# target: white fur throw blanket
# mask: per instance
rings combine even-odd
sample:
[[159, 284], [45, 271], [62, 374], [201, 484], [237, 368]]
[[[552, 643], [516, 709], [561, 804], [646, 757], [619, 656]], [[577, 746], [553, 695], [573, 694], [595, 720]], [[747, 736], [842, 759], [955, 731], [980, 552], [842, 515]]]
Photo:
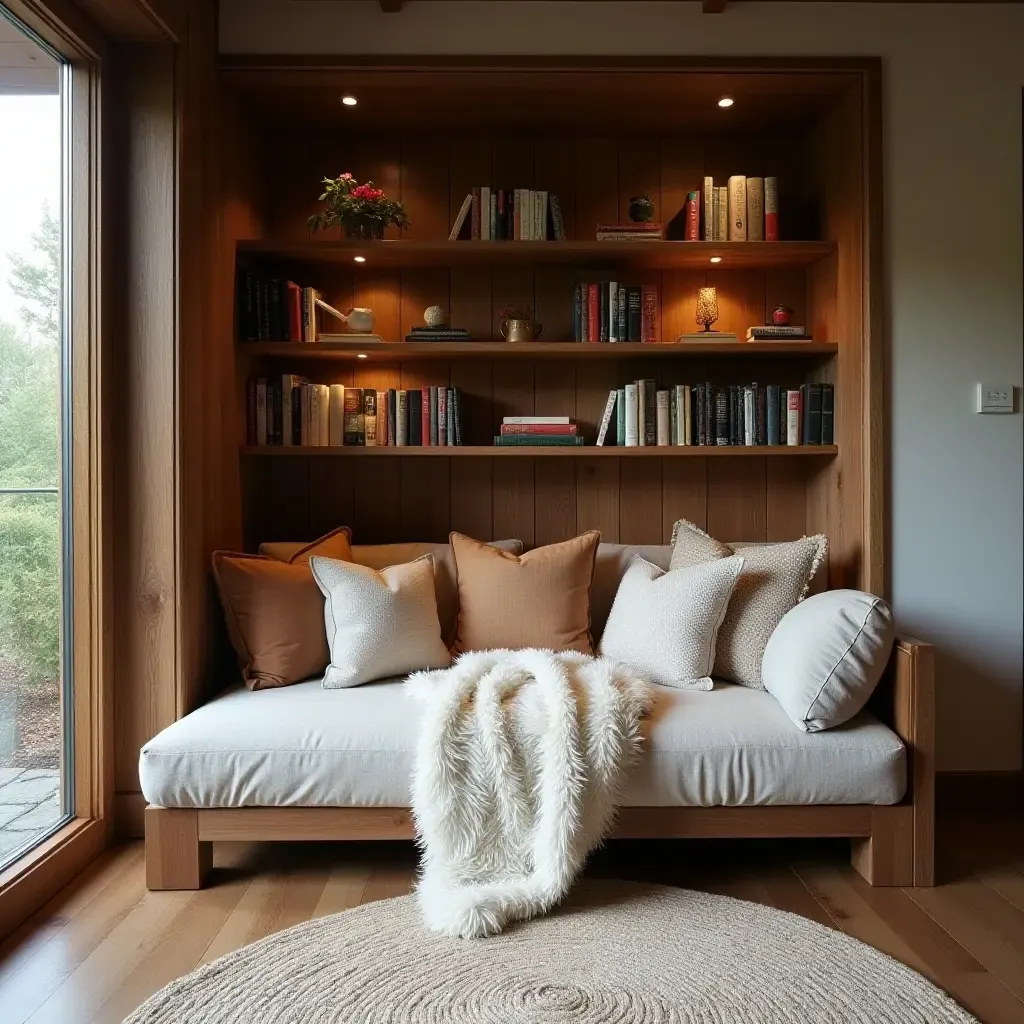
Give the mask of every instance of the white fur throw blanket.
[[427, 928], [448, 936], [473, 937], [498, 933], [508, 921], [523, 920], [549, 909], [565, 895], [588, 854], [610, 831], [626, 770], [641, 750], [640, 721], [651, 705], [651, 692], [645, 683], [614, 662], [577, 654], [534, 650], [470, 652], [461, 656], [451, 669], [417, 673], [408, 680], [408, 689], [424, 706], [412, 783], [412, 803], [418, 838], [424, 854], [417, 894]]

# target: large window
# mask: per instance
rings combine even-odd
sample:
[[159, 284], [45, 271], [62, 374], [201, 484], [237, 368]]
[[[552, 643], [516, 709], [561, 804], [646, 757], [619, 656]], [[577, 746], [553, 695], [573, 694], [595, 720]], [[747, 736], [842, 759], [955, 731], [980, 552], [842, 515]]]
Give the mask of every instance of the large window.
[[70, 492], [64, 410], [70, 394], [65, 292], [67, 281], [65, 244], [67, 103], [66, 70], [59, 59], [13, 19], [0, 3], [0, 867], [22, 855], [55, 830], [71, 814], [73, 769], [68, 630], [70, 579], [70, 523], [64, 499]]

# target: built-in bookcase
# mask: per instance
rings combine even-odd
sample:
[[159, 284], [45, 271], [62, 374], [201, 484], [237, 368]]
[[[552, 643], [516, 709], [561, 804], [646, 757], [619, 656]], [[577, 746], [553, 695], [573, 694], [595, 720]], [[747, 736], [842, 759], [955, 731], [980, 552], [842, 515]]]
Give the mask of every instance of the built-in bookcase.
[[[663, 544], [677, 518], [688, 517], [723, 540], [784, 540], [820, 530], [831, 538], [831, 583], [882, 589], [882, 401], [877, 299], [870, 290], [878, 243], [875, 65], [661, 65], [506, 60], [433, 66], [286, 67], [248, 63], [225, 67], [218, 269], [225, 306], [215, 312], [225, 350], [212, 359], [233, 397], [219, 441], [226, 493], [236, 502], [238, 541], [253, 550], [261, 541], [310, 539], [340, 524], [351, 525], [358, 542], [445, 539], [450, 530], [544, 545], [596, 527], [608, 541]], [[610, 389], [642, 376], [664, 384], [831, 381], [836, 393], [835, 446], [817, 449], [487, 449], [504, 414], [570, 414], [592, 438]], [[296, 371], [318, 382], [382, 389], [458, 386], [464, 399], [464, 449], [253, 449], [245, 446], [245, 383], [250, 376]], [[316, 287], [333, 306], [370, 306], [385, 346], [239, 343], [232, 301], [236, 274], [247, 267]], [[769, 243], [681, 242], [680, 211], [707, 173], [722, 185], [731, 173], [778, 177], [782, 242]], [[465, 195], [476, 185], [544, 189], [560, 197], [566, 242], [448, 242], [448, 234]], [[572, 297], [576, 281], [609, 280], [658, 286], [660, 345], [573, 344]], [[412, 227], [374, 243], [346, 243], [336, 231], [313, 237], [307, 226], [323, 176], [344, 172], [373, 180], [406, 205]], [[813, 345], [673, 345], [678, 334], [693, 331], [697, 289], [714, 283], [722, 313], [716, 327], [742, 336], [782, 302], [814, 333]], [[648, 193], [670, 239], [653, 243], [597, 243], [595, 224], [626, 219], [629, 198]], [[446, 307], [451, 325], [467, 328], [478, 343], [412, 347], [402, 340], [434, 303]], [[548, 340], [521, 346], [500, 344], [498, 309], [507, 304], [530, 305]], [[342, 92], [358, 96], [356, 109], [339, 105]], [[722, 94], [735, 98], [729, 111], [716, 106]]]

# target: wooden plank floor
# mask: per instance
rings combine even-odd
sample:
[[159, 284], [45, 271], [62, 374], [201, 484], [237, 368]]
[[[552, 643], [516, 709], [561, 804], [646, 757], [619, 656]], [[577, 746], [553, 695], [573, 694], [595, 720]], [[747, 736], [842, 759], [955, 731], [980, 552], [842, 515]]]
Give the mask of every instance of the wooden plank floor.
[[[363, 903], [409, 892], [416, 858], [409, 844], [218, 844], [214, 884], [201, 892], [149, 893], [145, 890], [142, 845], [136, 842], [110, 851], [0, 947], [0, 1019], [4, 1023], [117, 1024], [153, 991], [195, 967], [279, 929]], [[788, 842], [772, 841], [615, 844], [597, 856], [588, 871], [594, 876], [656, 881], [725, 894], [797, 913], [866, 941], [930, 977], [987, 1024], [1024, 1023], [1024, 815], [947, 816], [940, 824], [938, 867], [942, 883], [934, 889], [871, 889], [849, 867], [845, 843], [838, 841]]]

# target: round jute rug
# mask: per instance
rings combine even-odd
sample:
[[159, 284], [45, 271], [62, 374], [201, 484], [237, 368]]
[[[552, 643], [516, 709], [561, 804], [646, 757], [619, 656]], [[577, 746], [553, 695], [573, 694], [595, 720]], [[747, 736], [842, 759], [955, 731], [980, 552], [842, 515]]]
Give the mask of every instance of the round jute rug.
[[948, 997], [908, 967], [847, 936], [792, 914], [721, 896], [657, 886], [584, 881], [558, 911], [489, 939], [455, 940], [434, 937], [423, 931], [413, 896], [387, 900], [297, 926], [225, 956], [166, 987], [128, 1018], [127, 1024], [445, 1024], [598, 1024], [769, 1024], [795, 1022], [811, 1024], [935, 1024], [976, 1022]]

